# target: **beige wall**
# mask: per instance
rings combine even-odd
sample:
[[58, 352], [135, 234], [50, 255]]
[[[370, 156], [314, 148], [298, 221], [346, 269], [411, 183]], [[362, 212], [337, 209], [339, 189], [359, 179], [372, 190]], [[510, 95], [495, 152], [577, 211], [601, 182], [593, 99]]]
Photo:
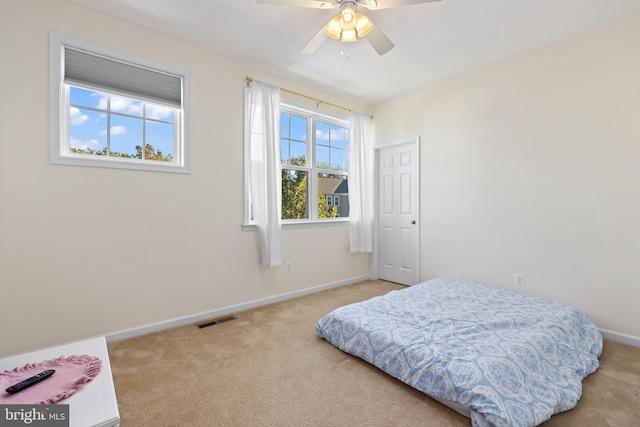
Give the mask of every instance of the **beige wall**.
[[[0, 73], [4, 101], [0, 115], [0, 280], [2, 308], [0, 312], [0, 356], [119, 331], [316, 287], [369, 274], [369, 256], [348, 254], [348, 227], [283, 230], [283, 261], [294, 261], [294, 273], [261, 267], [254, 232], [241, 231], [243, 211], [243, 89], [246, 75], [362, 111], [362, 106], [221, 57], [210, 52], [87, 9], [67, 0], [3, 0], [0, 15], [0, 49], [4, 58]], [[188, 175], [54, 165], [48, 164], [49, 124], [49, 30], [55, 31], [190, 71], [192, 76], [192, 173]]]
[[640, 338], [640, 114], [640, 28], [635, 17], [573, 39], [478, 69], [387, 101], [374, 107], [376, 143], [381, 144], [421, 135], [421, 270], [423, 279], [439, 276], [462, 277], [513, 288], [513, 273], [525, 274], [524, 291], [572, 304], [587, 313], [599, 327]]
[[[86, 9], [68, 0], [3, 0], [0, 18], [0, 49], [5, 60], [0, 70], [4, 99], [0, 112], [0, 284], [0, 356], [137, 327], [307, 289], [368, 274], [370, 257], [348, 254], [348, 228], [294, 229], [283, 231], [283, 260], [295, 262], [295, 272], [260, 267], [255, 232], [242, 232], [242, 108], [245, 75], [364, 111], [361, 105], [233, 61], [188, 44]], [[374, 122], [378, 144], [421, 135], [422, 278], [456, 275], [512, 288], [513, 273], [525, 274], [525, 291], [570, 303], [584, 310], [603, 328], [640, 337], [640, 316], [635, 303], [640, 300], [640, 284], [637, 262], [640, 257], [640, 119], [640, 33], [634, 19], [540, 50], [479, 69], [377, 105]], [[51, 30], [188, 70], [192, 72], [192, 174], [186, 175], [49, 165], [48, 37]]]

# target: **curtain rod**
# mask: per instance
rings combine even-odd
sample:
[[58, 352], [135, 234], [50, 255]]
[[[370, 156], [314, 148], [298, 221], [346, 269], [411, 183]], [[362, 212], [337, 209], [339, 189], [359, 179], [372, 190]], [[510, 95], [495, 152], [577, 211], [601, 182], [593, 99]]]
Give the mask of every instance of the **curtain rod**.
[[[288, 93], [309, 99], [317, 102], [317, 108], [321, 104], [325, 104], [341, 109], [351, 112], [352, 110], [349, 108], [345, 107], [332, 103], [323, 100], [307, 95], [284, 88], [280, 88], [280, 90]], [[251, 86], [250, 85], [253, 80], [253, 77], [246, 77], [247, 86]]]

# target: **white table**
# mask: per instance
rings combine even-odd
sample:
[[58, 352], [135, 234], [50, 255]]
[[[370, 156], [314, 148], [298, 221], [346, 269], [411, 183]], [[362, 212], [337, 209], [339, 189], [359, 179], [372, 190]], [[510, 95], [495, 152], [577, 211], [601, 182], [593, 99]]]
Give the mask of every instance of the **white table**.
[[99, 357], [102, 362], [101, 370], [97, 377], [85, 385], [75, 394], [59, 403], [69, 405], [70, 418], [69, 423], [70, 427], [114, 427], [119, 426], [119, 414], [105, 337], [91, 339], [45, 349], [6, 358], [0, 360], [0, 371], [12, 370], [17, 367], [21, 367], [29, 363], [39, 363], [45, 360], [57, 358], [61, 356], [80, 355], [89, 355]]

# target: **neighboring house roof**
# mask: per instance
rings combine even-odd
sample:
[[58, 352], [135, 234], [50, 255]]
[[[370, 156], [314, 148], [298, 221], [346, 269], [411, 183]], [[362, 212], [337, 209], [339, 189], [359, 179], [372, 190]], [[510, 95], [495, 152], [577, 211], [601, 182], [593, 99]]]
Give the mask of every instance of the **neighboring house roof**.
[[343, 179], [339, 186], [334, 190], [334, 194], [348, 194], [348, 181], [347, 179]]
[[323, 194], [327, 194], [344, 193], [341, 191], [336, 191], [342, 187], [346, 188], [348, 182], [344, 179], [338, 178], [318, 177], [318, 191]]

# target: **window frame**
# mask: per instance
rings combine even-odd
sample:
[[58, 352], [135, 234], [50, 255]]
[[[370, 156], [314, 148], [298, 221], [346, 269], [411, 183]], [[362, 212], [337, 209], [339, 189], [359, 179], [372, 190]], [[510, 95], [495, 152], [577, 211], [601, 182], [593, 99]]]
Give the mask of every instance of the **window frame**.
[[[50, 32], [50, 132], [49, 163], [54, 164], [164, 172], [189, 174], [191, 170], [190, 127], [190, 75], [187, 71], [148, 60], [143, 58], [55, 32]], [[65, 48], [80, 50], [135, 66], [173, 75], [180, 78], [182, 82], [182, 107], [170, 106], [174, 111], [174, 159], [172, 163], [150, 160], [71, 153], [70, 146], [70, 86], [96, 91], [112, 95], [122, 96], [147, 103], [162, 104], [156, 100], [142, 98], [135, 94], [84, 84], [68, 84], [64, 82], [64, 56]]]
[[[317, 218], [318, 204], [317, 196], [318, 188], [318, 173], [330, 173], [348, 176], [348, 171], [333, 171], [317, 168], [315, 161], [315, 128], [313, 124], [318, 119], [326, 123], [346, 128], [350, 131], [350, 120], [348, 116], [343, 117], [321, 113], [299, 106], [288, 100], [283, 99], [280, 104], [281, 112], [303, 116], [309, 119], [307, 123], [307, 133], [313, 137], [307, 139], [307, 166], [303, 167], [292, 165], [281, 164], [281, 168], [307, 171], [309, 177], [314, 176], [308, 179], [308, 194], [316, 194], [316, 197], [309, 197], [308, 208], [311, 218], [299, 219], [281, 219], [282, 228], [299, 228], [333, 226], [344, 226], [349, 224], [349, 217]], [[248, 166], [249, 135], [247, 111], [249, 89], [245, 87], [244, 130], [244, 217], [242, 229], [246, 231], [255, 229], [255, 223], [252, 219], [250, 197], [248, 187]], [[282, 135], [278, 135], [278, 146]], [[350, 152], [347, 147], [347, 154]]]
[[[316, 112], [281, 101], [281, 111], [289, 114], [293, 114], [307, 118], [307, 134], [312, 136], [307, 138], [307, 152], [308, 154], [306, 167], [282, 164], [282, 168], [287, 169], [293, 169], [301, 171], [307, 171], [308, 175], [308, 202], [307, 204], [309, 217], [304, 219], [282, 219], [282, 224], [313, 223], [328, 223], [336, 221], [348, 221], [350, 217], [318, 218], [318, 174], [325, 173], [340, 175], [349, 176], [348, 171], [338, 171], [318, 168], [316, 161], [316, 128], [315, 123], [318, 121], [331, 125], [339, 126], [350, 130], [350, 122], [349, 120], [323, 114]], [[346, 150], [348, 155], [348, 147]]]

